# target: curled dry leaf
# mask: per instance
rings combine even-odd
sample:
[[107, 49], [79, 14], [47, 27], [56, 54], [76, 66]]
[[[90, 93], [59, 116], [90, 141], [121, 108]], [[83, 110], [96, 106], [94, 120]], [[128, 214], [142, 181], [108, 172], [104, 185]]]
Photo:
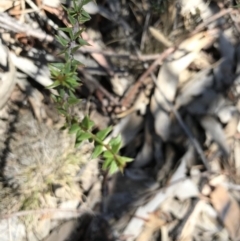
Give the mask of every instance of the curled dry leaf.
[[179, 78], [180, 73], [185, 70], [196, 57], [201, 49], [213, 41], [214, 38], [210, 35], [204, 32], [195, 35], [189, 38], [182, 42], [177, 50], [170, 56], [172, 60], [165, 61], [159, 72], [157, 81], [156, 82], [157, 87], [152, 98], [150, 106], [151, 111], [155, 118], [155, 130], [162, 139], [166, 141], [169, 137], [169, 129], [171, 121], [168, 113], [169, 111], [169, 106], [168, 102], [173, 102], [177, 89]]
[[194, 78], [185, 85], [181, 90], [177, 98], [176, 99], [176, 107], [178, 108], [189, 103], [197, 96], [203, 93], [205, 89], [212, 85], [213, 81], [213, 76], [211, 75], [209, 75], [211, 71], [211, 69], [205, 69], [196, 74]]

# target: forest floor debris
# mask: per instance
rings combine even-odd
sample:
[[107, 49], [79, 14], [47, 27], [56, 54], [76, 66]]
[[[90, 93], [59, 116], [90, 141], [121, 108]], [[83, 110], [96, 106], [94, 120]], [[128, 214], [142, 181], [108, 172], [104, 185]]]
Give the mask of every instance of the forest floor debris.
[[69, 22], [61, 3], [68, 7], [73, 1], [15, 0], [5, 0], [0, 2], [0, 160], [1, 164], [0, 181], [0, 238], [4, 241], [31, 241], [102, 240], [106, 241], [119, 240], [131, 241], [170, 240], [240, 240], [240, 171], [240, 97], [240, 51], [239, 42], [240, 30], [238, 1], [209, 1], [199, 0], [191, 1], [179, 0], [149, 1], [100, 0], [96, 3], [89, 3], [86, 8], [93, 18], [86, 25], [82, 37], [92, 45], [77, 50], [74, 57], [84, 63], [85, 67], [79, 67], [78, 72], [83, 84], [75, 91], [83, 100], [74, 110], [79, 117], [88, 113], [100, 130], [112, 124], [113, 130], [109, 138], [121, 134], [123, 141], [121, 153], [134, 159], [126, 168], [123, 175], [119, 173], [109, 177], [100, 169], [102, 159], [91, 160], [90, 155], [92, 148], [91, 143], [86, 143], [78, 149], [73, 149], [73, 139], [59, 129], [64, 121], [57, 113], [50, 98], [50, 91], [44, 88], [52, 83], [47, 63], [64, 60], [57, 55], [61, 48], [54, 38], [56, 34], [68, 37], [59, 27], [68, 26]]

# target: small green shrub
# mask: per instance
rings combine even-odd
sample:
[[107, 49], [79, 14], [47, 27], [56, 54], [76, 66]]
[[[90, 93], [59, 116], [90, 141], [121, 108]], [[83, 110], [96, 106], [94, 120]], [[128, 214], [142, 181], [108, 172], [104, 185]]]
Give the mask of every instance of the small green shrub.
[[75, 144], [77, 148], [83, 141], [88, 140], [94, 143], [95, 148], [92, 154], [92, 158], [95, 158], [101, 155], [104, 160], [103, 169], [108, 171], [111, 174], [119, 170], [122, 172], [127, 162], [131, 162], [132, 158], [125, 157], [118, 154], [122, 144], [120, 135], [112, 139], [107, 144], [105, 140], [112, 129], [111, 127], [101, 130], [97, 134], [93, 134], [94, 122], [86, 115], [80, 122], [71, 110], [72, 110], [72, 106], [82, 101], [75, 96], [75, 89], [81, 84], [77, 74], [78, 65], [84, 65], [75, 59], [74, 58], [74, 53], [80, 48], [85, 45], [90, 45], [80, 36], [84, 30], [81, 26], [85, 22], [90, 20], [90, 16], [83, 8], [83, 6], [92, 0], [83, 0], [79, 2], [75, 0], [73, 2], [73, 7], [67, 9], [63, 6], [67, 13], [71, 26], [72, 27], [59, 28], [63, 31], [70, 37], [68, 39], [61, 36], [56, 36], [57, 41], [62, 45], [63, 49], [60, 54], [64, 54], [64, 62], [54, 63], [49, 66], [53, 83], [53, 84], [47, 88], [53, 88], [58, 92], [52, 95], [53, 99], [60, 114], [61, 114], [66, 118], [64, 128], [69, 130], [69, 134], [76, 134]]

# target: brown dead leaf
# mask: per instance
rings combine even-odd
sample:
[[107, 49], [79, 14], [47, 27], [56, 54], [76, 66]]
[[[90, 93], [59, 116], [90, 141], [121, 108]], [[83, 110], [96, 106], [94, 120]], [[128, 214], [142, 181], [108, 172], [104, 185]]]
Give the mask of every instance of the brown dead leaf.
[[230, 195], [226, 189], [223, 186], [219, 185], [214, 190], [211, 194], [210, 196], [211, 200], [213, 206], [217, 212], [220, 219], [225, 226], [229, 233], [232, 239], [236, 241], [239, 240], [240, 236], [240, 211], [239, 206], [235, 199], [232, 197]]
[[136, 240], [137, 241], [151, 241], [152, 239], [153, 234], [158, 230], [164, 225], [166, 224], [166, 221], [162, 218], [160, 218], [154, 213], [149, 214], [149, 215], [148, 219], [145, 224], [145, 227], [142, 232], [138, 237]]

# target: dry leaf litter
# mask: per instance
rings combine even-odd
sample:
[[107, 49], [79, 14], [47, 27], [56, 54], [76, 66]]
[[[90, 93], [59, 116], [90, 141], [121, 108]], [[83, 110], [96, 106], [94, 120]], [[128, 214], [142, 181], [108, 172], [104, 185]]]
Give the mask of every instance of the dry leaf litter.
[[60, 48], [54, 37], [55, 34], [64, 35], [58, 28], [69, 23], [61, 4], [69, 6], [73, 1], [15, 0], [1, 0], [0, 5], [0, 134], [0, 158], [1, 166], [0, 187], [0, 240], [5, 241], [29, 241], [120, 240], [130, 241], [171, 240], [240, 240], [240, 155], [239, 92], [240, 56], [239, 37], [240, 33], [239, 14], [238, 1], [170, 0], [158, 1], [144, 0], [140, 1], [104, 0], [87, 4], [85, 10], [93, 16], [82, 35], [92, 46], [82, 47], [74, 56], [86, 66], [77, 70], [84, 84], [77, 89], [77, 95], [84, 100], [73, 110], [80, 118], [88, 112], [99, 130], [113, 124], [113, 130], [108, 138], [121, 134], [123, 142], [121, 153], [135, 160], [125, 168], [124, 175], [118, 173], [108, 177], [101, 169], [102, 159], [91, 160], [92, 144], [87, 142], [75, 150], [73, 137], [60, 130], [63, 120], [57, 113], [45, 87], [52, 83], [47, 63], [62, 60], [57, 54]]

